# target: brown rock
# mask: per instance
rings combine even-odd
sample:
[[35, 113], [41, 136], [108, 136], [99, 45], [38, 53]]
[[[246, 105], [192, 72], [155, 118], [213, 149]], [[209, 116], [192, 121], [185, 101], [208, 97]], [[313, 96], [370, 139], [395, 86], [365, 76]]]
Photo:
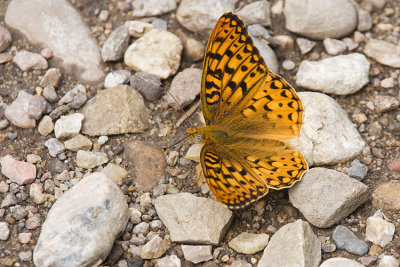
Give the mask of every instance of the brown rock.
[[134, 175], [136, 179], [137, 186], [139, 190], [148, 191], [158, 184], [159, 180], [161, 179], [164, 174], [165, 160], [163, 153], [159, 150], [149, 146], [139, 141], [133, 141], [125, 144], [124, 148], [124, 154], [127, 159], [131, 162], [134, 167]]
[[387, 169], [391, 171], [395, 171], [400, 173], [400, 159], [395, 159], [397, 160], [394, 160], [391, 162], [387, 164]]
[[373, 206], [380, 209], [393, 210], [400, 210], [400, 181], [390, 181], [390, 182], [382, 184], [375, 189], [372, 196], [372, 202]]

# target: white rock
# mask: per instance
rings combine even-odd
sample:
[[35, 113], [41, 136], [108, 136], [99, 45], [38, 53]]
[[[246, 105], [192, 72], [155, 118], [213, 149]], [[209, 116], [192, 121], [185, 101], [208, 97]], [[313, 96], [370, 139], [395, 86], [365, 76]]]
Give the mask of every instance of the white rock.
[[10, 231], [8, 227], [8, 224], [5, 222], [0, 222], [0, 240], [4, 240], [3, 241], [8, 239]]
[[36, 204], [42, 204], [47, 200], [47, 196], [44, 194], [43, 193], [43, 189], [41, 185], [41, 184], [34, 183], [30, 185], [30, 190], [29, 194], [30, 196]]
[[45, 141], [44, 145], [48, 148], [50, 156], [55, 157], [64, 152], [65, 149], [64, 144], [55, 138], [49, 138], [49, 139]]
[[188, 150], [185, 156], [186, 159], [193, 160], [193, 161], [200, 162], [200, 153], [203, 146], [202, 144], [193, 144]]
[[357, 26], [357, 11], [351, 2], [347, 0], [310, 0], [306, 1], [286, 0], [284, 7], [284, 12], [286, 20], [286, 29], [295, 33], [314, 39], [322, 40], [326, 38], [339, 38], [348, 35], [354, 31]]
[[56, 121], [54, 130], [56, 138], [59, 139], [64, 139], [71, 138], [77, 135], [80, 131], [82, 126], [82, 122], [84, 118], [84, 116], [80, 113], [76, 113], [66, 116], [62, 116]]
[[246, 25], [259, 24], [263, 25], [264, 26], [270, 26], [271, 24], [270, 11], [270, 4], [269, 2], [265, 0], [260, 0], [262, 1], [257, 1], [246, 5], [240, 10], [236, 14], [244, 21]]
[[297, 94], [301, 99], [305, 110], [304, 119], [304, 124], [299, 138], [289, 141], [296, 149], [302, 152], [310, 166], [313, 165], [328, 165], [340, 162], [345, 162], [352, 159], [361, 152], [365, 145], [363, 140], [346, 113], [335, 100], [328, 96], [320, 93], [312, 92], [301, 92]]
[[133, 9], [132, 16], [135, 17], [139, 17], [158, 16], [169, 12], [175, 10], [177, 5], [177, 1], [175, 0], [134, 0], [132, 3]]
[[311, 51], [315, 46], [316, 44], [316, 42], [309, 40], [305, 38], [296, 38], [296, 42], [299, 48], [302, 55], [304, 55]]
[[6, 50], [10, 44], [12, 40], [12, 37], [10, 31], [6, 28], [2, 26], [0, 26], [0, 52], [2, 52]]
[[131, 75], [130, 71], [126, 70], [116, 70], [111, 72], [105, 77], [104, 86], [106, 88], [108, 88], [116, 86], [122, 84], [126, 84], [128, 81]]
[[7, 106], [4, 112], [5, 117], [13, 124], [19, 127], [24, 128], [33, 128], [37, 125], [35, 119], [31, 118], [28, 113], [30, 100], [31, 101], [33, 98], [33, 96], [29, 94], [22, 90], [18, 93], [18, 94], [17, 98], [10, 104], [12, 105]]
[[394, 224], [390, 223], [383, 219], [378, 217], [372, 216], [367, 219], [366, 228], [366, 239], [384, 248], [388, 243], [392, 241], [395, 230], [395, 228]]
[[400, 265], [400, 261], [394, 257], [392, 256], [386, 255], [384, 256], [383, 256], [379, 263], [378, 267], [399, 267]]
[[331, 258], [323, 262], [319, 267], [359, 267], [366, 267], [356, 261], [350, 259], [338, 257], [336, 258]]
[[308, 170], [304, 175], [302, 180], [289, 189], [289, 198], [294, 207], [298, 209], [309, 222], [318, 227], [323, 228], [329, 227], [343, 219], [370, 198], [370, 193], [366, 185], [342, 173], [332, 170], [318, 167]]
[[128, 21], [124, 24], [128, 26], [128, 31], [131, 37], [141, 37], [148, 32], [153, 29], [153, 25], [149, 23], [138, 20], [134, 20], [132, 21]]
[[195, 264], [213, 259], [211, 252], [212, 250], [212, 246], [210, 245], [202, 245], [204, 246], [196, 245], [183, 245], [181, 246], [184, 256], [186, 260], [191, 262]]
[[171, 256], [166, 256], [162, 258], [157, 260], [157, 266], [160, 267], [181, 267], [181, 260], [175, 255], [169, 255]]
[[158, 234], [155, 234], [150, 241], [140, 248], [140, 257], [143, 259], [152, 259], [161, 257], [170, 247], [172, 245], [167, 241], [163, 240]]
[[335, 56], [340, 54], [346, 51], [347, 45], [343, 41], [335, 39], [327, 38], [323, 40], [323, 42], [325, 49], [329, 55]]
[[188, 193], [180, 193], [176, 194], [156, 197], [155, 203], [155, 207], [158, 215], [163, 223], [169, 230], [172, 242], [178, 242], [190, 244], [196, 243], [201, 244], [205, 244], [218, 245], [228, 229], [232, 219], [232, 211], [222, 204], [216, 201], [206, 198], [196, 197]]
[[104, 62], [113, 61], [117, 61], [121, 59], [122, 59], [123, 55], [129, 44], [130, 36], [128, 30], [128, 26], [124, 25], [121, 25], [112, 32], [102, 46], [101, 55]]
[[[309, 224], [306, 222], [299, 219], [280, 228], [272, 237], [268, 245], [265, 249], [262, 257], [257, 266], [260, 267], [300, 266], [318, 267], [321, 258], [321, 243], [317, 237], [313, 232]], [[286, 252], [290, 251], [290, 253]]]
[[276, 56], [273, 50], [269, 47], [267, 43], [259, 40], [256, 38], [252, 38], [254, 44], [258, 49], [265, 62], [269, 68], [272, 72], [277, 73], [279, 72], [279, 64]]
[[136, 71], [144, 72], [157, 75], [162, 79], [166, 79], [170, 76], [176, 73], [179, 67], [183, 48], [182, 41], [175, 35], [167, 31], [157, 29], [153, 29], [137, 40], [131, 45], [127, 49], [124, 56], [124, 61], [128, 66]]
[[89, 151], [79, 150], [77, 153], [76, 159], [76, 163], [78, 167], [82, 168], [89, 169], [96, 167], [108, 162], [109, 160], [106, 153], [101, 152]]
[[297, 85], [308, 89], [330, 94], [345, 95], [354, 93], [360, 90], [369, 80], [369, 73], [370, 65], [367, 59], [364, 55], [357, 53], [352, 54], [337, 56], [317, 61], [302, 61], [296, 75], [297, 77], [296, 83]]
[[234, 238], [228, 243], [231, 248], [240, 253], [249, 254], [254, 254], [262, 250], [267, 246], [269, 238], [269, 235], [261, 233], [259, 234], [255, 234], [244, 232], [243, 232]]
[[395, 68], [400, 68], [400, 46], [383, 40], [374, 39], [370, 38], [364, 48], [364, 53], [369, 57], [384, 65], [386, 65]]
[[99, 173], [94, 173], [87, 176], [64, 194], [54, 203], [47, 216], [46, 220], [43, 224], [39, 238], [35, 248], [33, 258], [36, 266], [59, 266], [62, 262], [67, 263], [71, 266], [93, 265], [100, 259], [105, 259], [110, 252], [116, 238], [124, 231], [129, 218], [129, 211], [125, 197], [117, 185], [109, 178], [105, 174]]
[[48, 65], [48, 64], [45, 58], [39, 54], [30, 52], [25, 50], [20, 50], [13, 58], [13, 62], [23, 71], [28, 71], [32, 69], [47, 69]]
[[[33, 0], [29, 1], [19, 0], [9, 2], [5, 16], [5, 22], [10, 26], [18, 30], [22, 33], [33, 43], [40, 43], [44, 44], [54, 52], [54, 56], [61, 59], [60, 63], [68, 70], [75, 70], [75, 73], [82, 79], [89, 82], [99, 81], [104, 76], [100, 63], [101, 61], [99, 48], [96, 40], [91, 36], [91, 32], [82, 19], [80, 14], [66, 0]], [[21, 14], [30, 14], [22, 17]]]

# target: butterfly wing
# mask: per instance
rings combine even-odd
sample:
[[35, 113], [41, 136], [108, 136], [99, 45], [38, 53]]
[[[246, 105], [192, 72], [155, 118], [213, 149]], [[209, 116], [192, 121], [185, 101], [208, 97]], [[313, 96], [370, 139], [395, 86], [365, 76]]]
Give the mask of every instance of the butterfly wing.
[[230, 111], [245, 99], [250, 100], [255, 92], [254, 88], [259, 88], [264, 84], [267, 78], [268, 68], [248, 34], [245, 26], [241, 20], [233, 13], [225, 13], [218, 21], [210, 37], [207, 47], [204, 60], [201, 91], [202, 109], [207, 125], [214, 124], [230, 113]]
[[300, 152], [292, 150], [284, 150], [278, 151], [271, 155], [260, 158], [253, 156], [248, 156], [238, 157], [228, 151], [224, 151], [223, 148], [216, 145], [208, 144], [203, 146], [201, 153], [201, 162], [206, 182], [218, 201], [222, 202], [231, 208], [242, 208], [264, 196], [268, 193], [269, 188], [280, 189], [291, 187], [296, 181], [300, 180], [302, 176], [307, 169], [307, 164], [304, 158]]

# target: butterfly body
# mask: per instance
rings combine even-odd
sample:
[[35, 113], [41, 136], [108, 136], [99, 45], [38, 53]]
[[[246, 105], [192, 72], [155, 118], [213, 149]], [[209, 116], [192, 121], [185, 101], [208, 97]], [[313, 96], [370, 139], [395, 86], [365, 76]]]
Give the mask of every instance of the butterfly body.
[[294, 90], [284, 79], [270, 71], [254, 45], [242, 21], [234, 13], [226, 13], [219, 20], [212, 33], [206, 50], [203, 68], [201, 96], [203, 114], [206, 122], [206, 126], [189, 129], [188, 134], [204, 144], [201, 152], [200, 159], [204, 175], [211, 190], [219, 201], [231, 208], [242, 208], [268, 194], [269, 188], [276, 189], [288, 188], [301, 178], [308, 166], [301, 152], [292, 149], [286, 142], [300, 134], [303, 112], [301, 101]]

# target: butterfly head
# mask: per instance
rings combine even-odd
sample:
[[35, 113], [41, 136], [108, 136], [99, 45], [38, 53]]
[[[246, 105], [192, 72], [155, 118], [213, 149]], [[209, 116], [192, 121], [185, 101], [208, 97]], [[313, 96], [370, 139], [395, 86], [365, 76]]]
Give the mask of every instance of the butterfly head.
[[204, 127], [198, 127], [196, 128], [191, 128], [187, 130], [188, 134], [193, 141], [197, 143], [203, 143], [205, 131], [204, 133]]

